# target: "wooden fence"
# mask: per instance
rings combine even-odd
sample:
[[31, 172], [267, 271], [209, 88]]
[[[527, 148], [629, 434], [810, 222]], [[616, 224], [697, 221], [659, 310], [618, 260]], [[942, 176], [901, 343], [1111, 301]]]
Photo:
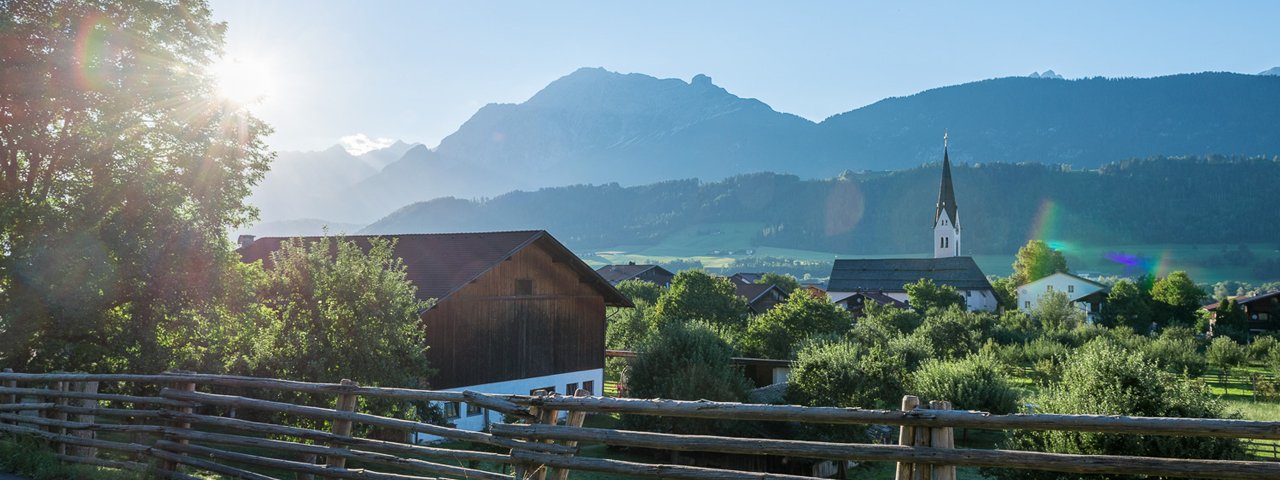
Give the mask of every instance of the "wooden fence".
[[[581, 390], [576, 396], [538, 395], [529, 396], [364, 387], [349, 381], [327, 384], [260, 378], [177, 373], [155, 375], [35, 374], [0, 372], [0, 432], [38, 438], [64, 461], [147, 472], [157, 478], [192, 479], [196, 470], [239, 479], [301, 478], [417, 479], [446, 478], [566, 480], [572, 470], [627, 476], [684, 479], [791, 479], [805, 476], [579, 456], [581, 445], [598, 444], [668, 451], [818, 460], [898, 462], [897, 479], [955, 479], [955, 466], [998, 467], [1062, 472], [1237, 479], [1280, 478], [1280, 462], [1182, 459], [954, 448], [953, 428], [1047, 430], [1248, 439], [1280, 441], [1280, 422], [1039, 414], [998, 415], [949, 409], [948, 404], [905, 397], [902, 410], [881, 410], [591, 397]], [[844, 425], [889, 425], [899, 427], [898, 445], [862, 444], [658, 433], [583, 427], [587, 414], [623, 414], [681, 418]], [[476, 432], [360, 412], [361, 400], [407, 404], [411, 402], [460, 402], [503, 413], [511, 423], [493, 423], [489, 432]], [[421, 433], [449, 440], [449, 448], [372, 438], [377, 430]]]

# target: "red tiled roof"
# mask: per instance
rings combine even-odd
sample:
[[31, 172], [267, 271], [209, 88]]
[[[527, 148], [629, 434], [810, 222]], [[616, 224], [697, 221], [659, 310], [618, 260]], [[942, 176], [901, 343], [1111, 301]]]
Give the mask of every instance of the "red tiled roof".
[[[527, 246], [540, 241], [555, 254], [572, 259], [566, 263], [592, 284], [605, 298], [605, 304], [612, 306], [631, 306], [629, 301], [577, 257], [544, 230], [499, 232], [349, 236], [342, 237], [354, 241], [363, 248], [368, 249], [371, 238], [385, 238], [395, 240], [394, 254], [403, 260], [407, 277], [417, 288], [417, 296], [421, 299], [443, 299]], [[265, 237], [237, 250], [245, 263], [262, 260], [267, 268], [271, 268], [271, 253], [277, 251], [290, 237]], [[316, 241], [324, 237], [300, 237], [307, 241]]]

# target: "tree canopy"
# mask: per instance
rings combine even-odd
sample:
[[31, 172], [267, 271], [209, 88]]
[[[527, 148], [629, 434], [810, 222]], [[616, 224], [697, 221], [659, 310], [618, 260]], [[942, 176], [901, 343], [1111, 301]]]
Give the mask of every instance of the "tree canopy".
[[760, 315], [752, 317], [747, 324], [747, 328], [740, 340], [744, 354], [763, 358], [782, 359], [793, 358], [795, 350], [803, 340], [813, 336], [837, 336], [849, 330], [853, 323], [847, 311], [823, 298], [817, 298], [803, 290], [796, 290], [789, 295], [786, 302], [777, 305]]
[[1045, 242], [1041, 240], [1030, 240], [1018, 250], [1013, 266], [1014, 272], [1012, 276], [1015, 286], [1020, 285], [1046, 277], [1054, 273], [1068, 272], [1066, 259], [1061, 252], [1052, 248]]
[[948, 285], [939, 285], [927, 278], [922, 278], [918, 282], [904, 285], [911, 307], [918, 312], [925, 314], [934, 310], [947, 310], [953, 306], [963, 308], [967, 306], [965, 298], [954, 288]]
[[736, 328], [741, 327], [747, 318], [748, 309], [746, 300], [738, 296], [735, 288], [729, 279], [712, 275], [700, 270], [685, 270], [675, 276], [668, 290], [658, 298], [654, 312], [661, 322], [705, 320], [714, 324]]

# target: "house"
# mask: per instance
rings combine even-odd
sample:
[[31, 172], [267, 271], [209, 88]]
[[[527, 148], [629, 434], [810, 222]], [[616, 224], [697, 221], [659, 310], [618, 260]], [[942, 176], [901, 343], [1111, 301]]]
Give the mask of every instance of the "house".
[[761, 272], [738, 272], [728, 278], [736, 284], [753, 284], [758, 282], [765, 274]]
[[895, 308], [908, 309], [909, 305], [904, 301], [899, 300], [879, 291], [869, 291], [865, 292], [842, 292], [837, 295], [833, 295], [829, 293], [825, 295], [831, 302], [849, 311], [854, 318], [861, 317], [867, 304], [873, 302], [882, 305], [891, 306]]
[[[429, 378], [430, 388], [441, 390], [470, 390], [484, 393], [527, 394], [538, 389], [571, 394], [580, 387], [599, 395], [603, 387], [605, 307], [631, 307], [629, 300], [546, 231], [386, 235], [395, 242], [394, 254], [403, 260], [408, 279], [416, 286], [419, 299], [436, 299], [436, 304], [421, 315], [429, 348], [427, 357], [436, 374]], [[440, 405], [449, 421], [461, 429], [480, 430], [493, 421], [501, 421], [501, 415], [470, 405], [446, 402]], [[271, 268], [271, 256], [288, 238], [273, 237], [254, 240], [238, 250], [244, 262], [263, 261], [266, 268]], [[367, 248], [371, 236], [349, 236], [345, 238]], [[306, 241], [318, 241], [321, 237], [305, 237]]]
[[673, 273], [658, 265], [638, 265], [633, 262], [623, 265], [606, 265], [595, 271], [612, 285], [616, 285], [620, 282], [633, 279], [647, 281], [664, 287], [669, 286], [674, 277]]
[[[1244, 313], [1250, 330], [1265, 331], [1273, 331], [1280, 330], [1280, 290], [1249, 297], [1233, 297]], [[1215, 312], [1220, 305], [1219, 302], [1203, 307], [1210, 312]]]
[[752, 313], [757, 314], [764, 313], [775, 305], [784, 301], [788, 295], [780, 288], [772, 284], [741, 283], [735, 281], [734, 284], [738, 296], [746, 299], [748, 306]]
[[857, 293], [876, 297], [884, 296], [901, 303], [908, 303], [908, 298], [904, 285], [930, 278], [935, 284], [953, 287], [965, 297], [968, 309], [975, 311], [995, 311], [998, 305], [994, 289], [971, 257], [948, 257], [944, 258], [867, 259], [843, 259], [835, 261], [828, 286], [828, 294], [830, 299], [843, 299], [848, 295]]
[[1060, 292], [1065, 293], [1070, 301], [1085, 312], [1089, 323], [1096, 323], [1100, 318], [1103, 306], [1107, 298], [1108, 291], [1105, 285], [1068, 273], [1059, 272], [1017, 287], [1017, 300], [1018, 308], [1025, 312], [1029, 312], [1037, 308], [1041, 299], [1051, 292]]

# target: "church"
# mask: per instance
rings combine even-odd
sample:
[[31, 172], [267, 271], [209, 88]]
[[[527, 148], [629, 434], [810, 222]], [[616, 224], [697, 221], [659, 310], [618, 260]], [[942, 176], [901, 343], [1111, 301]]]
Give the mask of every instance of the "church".
[[972, 257], [962, 256], [961, 226], [956, 194], [952, 179], [946, 134], [944, 136], [944, 151], [942, 166], [942, 176], [931, 232], [931, 242], [933, 246], [933, 258], [863, 259], [841, 259], [834, 262], [828, 285], [828, 297], [834, 303], [848, 304], [852, 298], [870, 295], [888, 297], [900, 302], [909, 302], [904, 286], [927, 278], [937, 284], [951, 286], [964, 296], [971, 311], [996, 311], [998, 304], [993, 287]]

